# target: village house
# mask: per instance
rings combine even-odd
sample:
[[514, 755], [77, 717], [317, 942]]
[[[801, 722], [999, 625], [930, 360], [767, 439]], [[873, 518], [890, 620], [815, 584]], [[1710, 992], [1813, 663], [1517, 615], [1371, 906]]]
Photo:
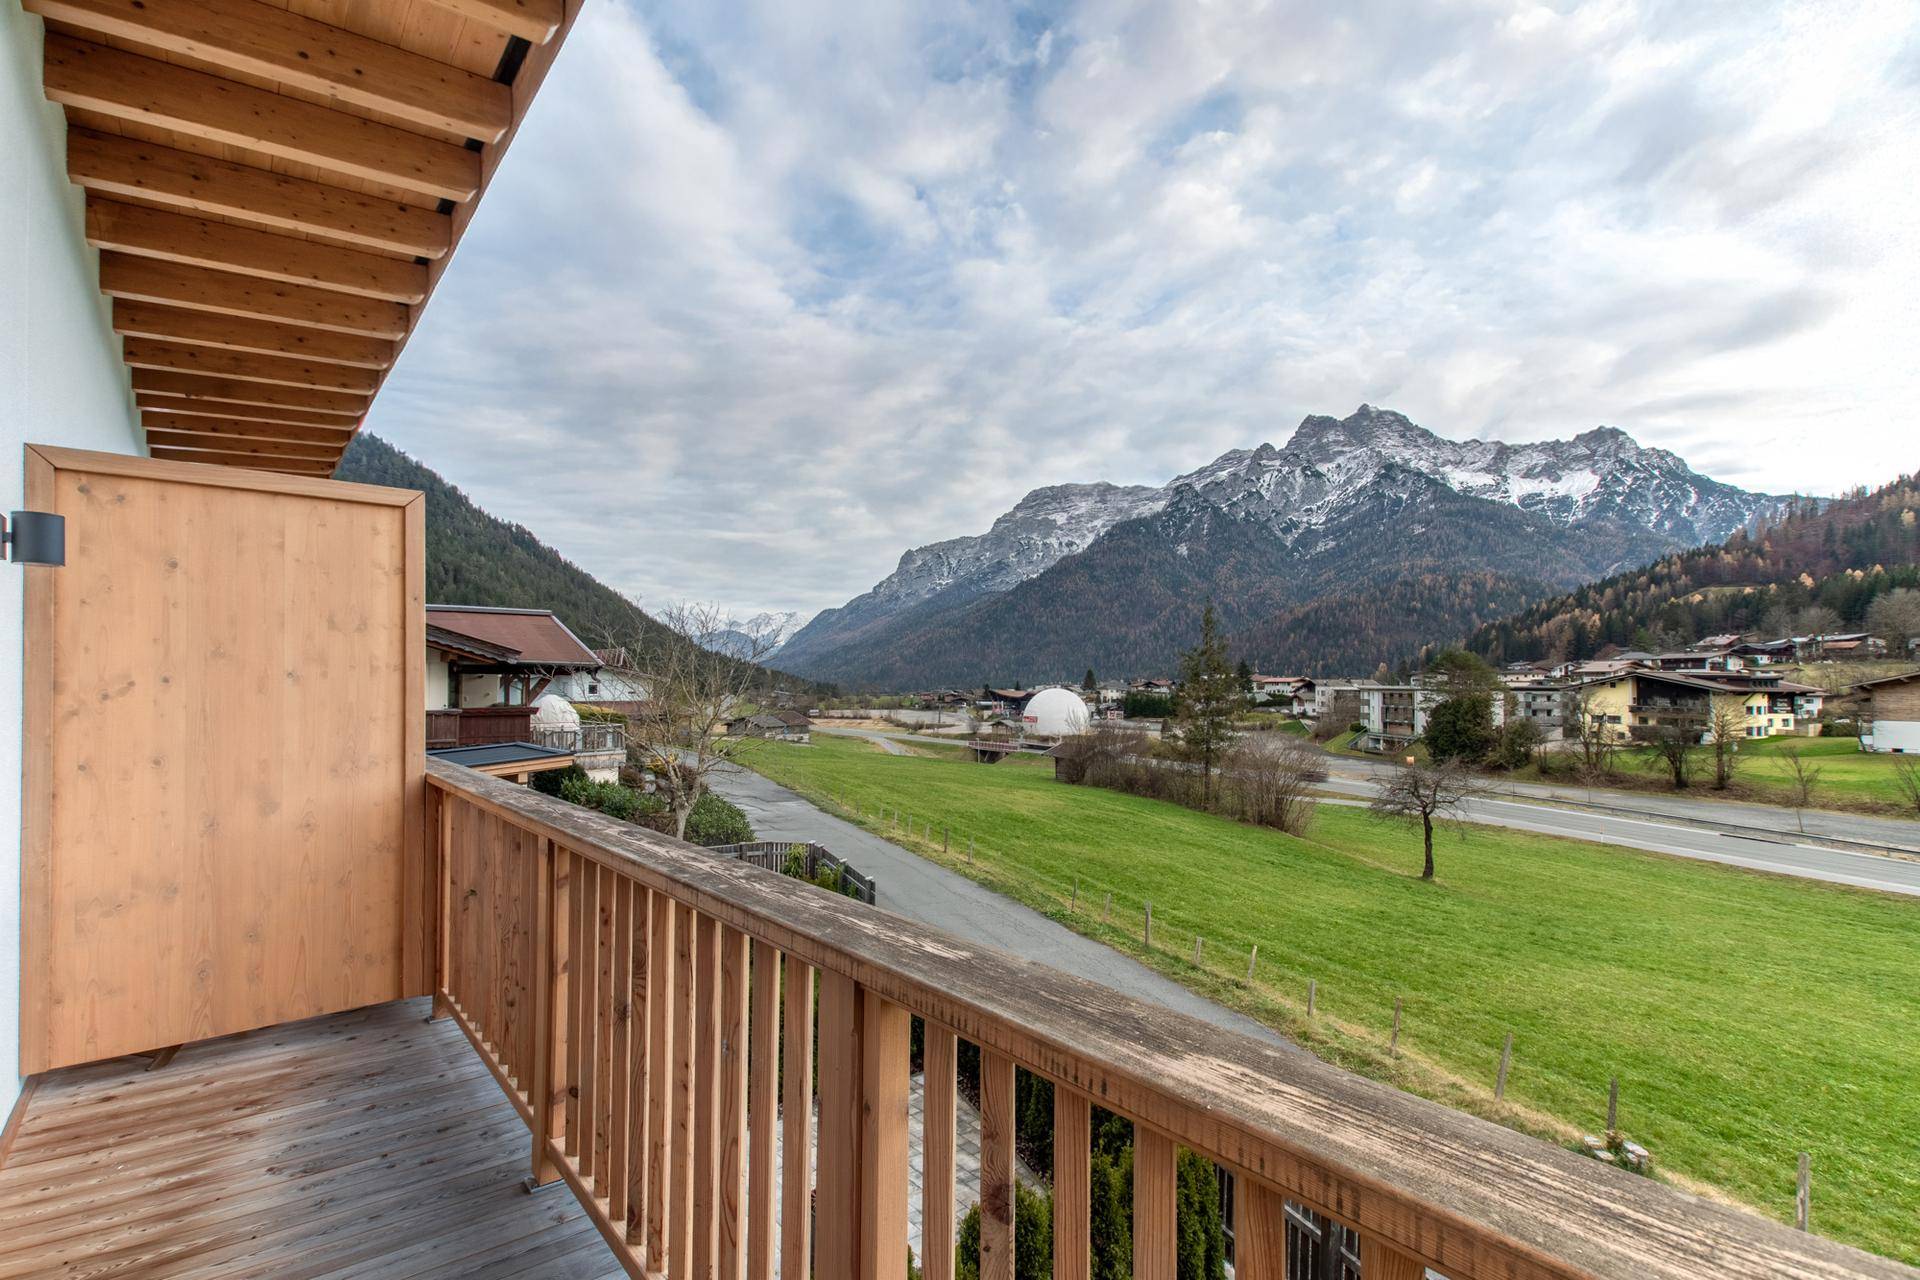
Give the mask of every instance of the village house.
[[789, 710], [771, 710], [734, 718], [727, 722], [726, 729], [728, 736], [762, 738], [803, 743], [809, 742], [812, 722], [805, 714]]
[[1849, 691], [1864, 697], [1863, 719], [1869, 722], [1869, 729], [1860, 737], [1863, 748], [1875, 753], [1920, 754], [1920, 670], [1858, 683]]
[[1732, 733], [1742, 738], [1761, 738], [1782, 734], [1811, 734], [1825, 694], [1815, 687], [1789, 682], [1774, 673], [1693, 671], [1665, 672], [1636, 668], [1582, 682], [1578, 690], [1587, 714], [1602, 725], [1608, 738], [1618, 742], [1648, 739], [1667, 725], [1683, 723], [1703, 740], [1710, 736], [1716, 714], [1730, 715]]

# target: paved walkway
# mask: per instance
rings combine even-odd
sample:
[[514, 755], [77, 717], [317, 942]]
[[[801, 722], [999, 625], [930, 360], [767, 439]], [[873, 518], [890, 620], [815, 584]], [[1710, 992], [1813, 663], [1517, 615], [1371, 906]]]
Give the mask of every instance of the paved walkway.
[[822, 811], [796, 793], [760, 775], [734, 766], [723, 766], [712, 779], [714, 789], [745, 811], [759, 840], [817, 841], [876, 879], [879, 906], [961, 936], [1108, 986], [1117, 991], [1289, 1049], [1294, 1047], [1266, 1025], [1200, 997], [1145, 965], [964, 877], [921, 858], [864, 829]]

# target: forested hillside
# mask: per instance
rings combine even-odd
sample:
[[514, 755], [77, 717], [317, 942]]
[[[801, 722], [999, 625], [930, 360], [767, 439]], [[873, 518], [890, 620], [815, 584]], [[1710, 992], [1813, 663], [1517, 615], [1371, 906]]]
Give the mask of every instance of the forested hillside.
[[1671, 648], [1714, 634], [1734, 632], [1805, 632], [1835, 629], [1866, 630], [1874, 601], [1894, 589], [1920, 587], [1920, 480], [1908, 475], [1873, 492], [1861, 491], [1831, 503], [1795, 502], [1782, 520], [1756, 533], [1739, 532], [1722, 544], [1673, 554], [1640, 569], [1616, 575], [1540, 603], [1470, 634], [1466, 647], [1493, 662], [1589, 657], [1608, 644], [1644, 649]]
[[642, 660], [659, 645], [686, 643], [674, 632], [541, 542], [530, 530], [489, 515], [435, 472], [364, 430], [353, 439], [336, 474], [340, 480], [421, 490], [426, 496], [426, 586], [428, 602], [551, 609], [588, 644], [596, 648], [623, 646]]
[[1493, 572], [1415, 573], [1361, 593], [1328, 596], [1239, 629], [1232, 637], [1233, 652], [1261, 671], [1306, 675], [1371, 674], [1381, 663], [1393, 667], [1441, 635], [1455, 635], [1493, 619], [1509, 616], [1550, 589], [1537, 581]]

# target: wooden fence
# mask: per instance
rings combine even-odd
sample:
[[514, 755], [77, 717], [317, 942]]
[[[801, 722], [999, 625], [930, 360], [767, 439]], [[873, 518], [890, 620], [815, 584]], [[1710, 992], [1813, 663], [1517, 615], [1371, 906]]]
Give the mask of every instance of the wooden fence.
[[771, 1275], [904, 1280], [908, 1255], [910, 1020], [923, 1019], [926, 1058], [922, 1233], [913, 1242], [928, 1280], [953, 1280], [956, 1045], [963, 1038], [981, 1049], [981, 1278], [1013, 1280], [1014, 1073], [1030, 1071], [1054, 1083], [1054, 1276], [1082, 1280], [1090, 1273], [1090, 1113], [1095, 1104], [1134, 1123], [1133, 1234], [1136, 1278], [1175, 1280], [1177, 1149], [1187, 1147], [1234, 1173], [1238, 1280], [1288, 1277], [1288, 1201], [1353, 1234], [1364, 1280], [1418, 1280], [1427, 1265], [1456, 1280], [1690, 1280], [1729, 1276], [1807, 1280], [1914, 1277], [1910, 1269], [1681, 1192], [1334, 1068], [759, 869], [433, 759], [427, 763], [439, 868], [439, 996], [530, 1126], [536, 1179], [564, 1178], [630, 1275], [770, 1280]]
[[874, 878], [862, 873], [821, 845], [808, 842], [757, 841], [708, 847], [708, 852], [727, 857], [773, 872], [785, 873], [789, 857], [796, 852], [801, 855], [805, 879], [814, 880], [823, 871], [838, 871], [843, 894], [869, 905], [877, 905], [877, 887]]

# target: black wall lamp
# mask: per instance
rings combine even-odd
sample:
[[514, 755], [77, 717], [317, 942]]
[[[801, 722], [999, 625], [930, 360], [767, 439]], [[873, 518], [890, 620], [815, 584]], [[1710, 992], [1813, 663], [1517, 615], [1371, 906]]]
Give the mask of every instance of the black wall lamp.
[[65, 520], [63, 515], [43, 512], [15, 510], [7, 519], [0, 519], [0, 546], [14, 563], [60, 566], [65, 564]]

